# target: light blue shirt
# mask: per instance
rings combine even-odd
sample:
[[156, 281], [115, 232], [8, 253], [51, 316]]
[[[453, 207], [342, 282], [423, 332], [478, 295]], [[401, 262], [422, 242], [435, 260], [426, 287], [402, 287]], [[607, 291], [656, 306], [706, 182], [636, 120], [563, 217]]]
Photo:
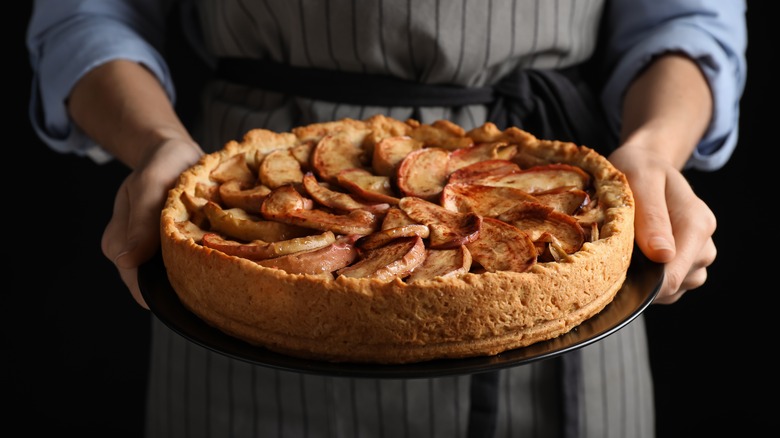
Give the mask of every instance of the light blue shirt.
[[[738, 138], [739, 104], [744, 88], [747, 70], [745, 55], [747, 40], [745, 15], [747, 6], [745, 0], [609, 0], [605, 25], [610, 26], [610, 38], [605, 55], [612, 70], [601, 98], [614, 131], [619, 131], [622, 97], [631, 80], [657, 55], [671, 51], [684, 52], [698, 63], [708, 80], [714, 96], [714, 113], [710, 127], [689, 161], [688, 166], [702, 170], [716, 170], [727, 162], [736, 146]], [[36, 0], [28, 32], [27, 41], [34, 76], [30, 104], [30, 116], [33, 127], [42, 140], [55, 150], [89, 156], [100, 163], [112, 158], [75, 126], [68, 116], [65, 101], [75, 83], [90, 69], [114, 59], [126, 59], [142, 63], [156, 75], [173, 101], [175, 97], [171, 74], [161, 53], [167, 14], [171, 1], [151, 0]]]

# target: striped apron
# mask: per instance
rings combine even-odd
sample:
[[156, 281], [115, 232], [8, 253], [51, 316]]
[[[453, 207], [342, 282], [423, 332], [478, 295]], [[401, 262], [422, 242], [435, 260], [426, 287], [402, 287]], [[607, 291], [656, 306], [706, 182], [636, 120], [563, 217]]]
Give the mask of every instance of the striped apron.
[[[205, 0], [192, 2], [182, 11], [196, 22], [199, 42], [217, 63], [219, 76], [209, 83], [203, 95], [203, 112], [192, 131], [206, 151], [212, 150], [256, 127], [288, 132], [293, 126], [348, 117], [362, 119], [378, 113], [401, 119], [414, 118], [426, 123], [447, 118], [469, 130], [491, 119], [501, 126], [519, 126], [539, 137], [569, 140], [606, 152], [614, 140], [602, 132], [596, 103], [576, 74], [578, 65], [593, 55], [603, 3], [596, 0], [514, 1], [450, 1], [333, 0], [316, 2], [300, 0], [231, 1]], [[490, 373], [419, 379], [370, 379], [298, 374], [237, 361], [192, 344], [153, 319], [146, 436], [151, 437], [639, 437], [654, 437], [654, 405], [644, 323], [641, 317], [618, 332], [594, 344], [559, 357]], [[315, 75], [308, 93], [296, 83], [319, 69], [341, 73], [328, 80]], [[388, 99], [371, 93], [376, 81], [390, 80]], [[361, 74], [363, 87], [348, 79], [351, 74]], [[432, 94], [410, 92], [421, 83]], [[333, 96], [319, 94], [323, 89], [340, 91]]]

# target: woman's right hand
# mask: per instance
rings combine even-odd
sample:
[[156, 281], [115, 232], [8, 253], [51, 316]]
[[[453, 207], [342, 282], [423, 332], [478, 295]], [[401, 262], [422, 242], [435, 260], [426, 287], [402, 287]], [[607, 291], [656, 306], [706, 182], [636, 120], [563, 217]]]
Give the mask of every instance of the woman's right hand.
[[173, 187], [180, 173], [196, 163], [203, 153], [199, 146], [191, 141], [177, 138], [163, 141], [130, 173], [120, 186], [115, 198], [112, 216], [103, 233], [101, 245], [104, 255], [115, 264], [123, 281], [129, 289], [134, 299], [144, 308], [149, 309], [142, 296], [137, 279], [138, 267], [149, 259], [159, 250], [160, 236], [160, 215], [169, 189]]

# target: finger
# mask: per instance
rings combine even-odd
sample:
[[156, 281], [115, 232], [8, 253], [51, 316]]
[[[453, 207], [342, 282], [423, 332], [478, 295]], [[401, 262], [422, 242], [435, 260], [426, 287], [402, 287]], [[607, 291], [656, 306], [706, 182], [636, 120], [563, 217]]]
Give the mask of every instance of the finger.
[[119, 273], [121, 278], [130, 291], [132, 296], [139, 305], [149, 311], [149, 307], [142, 295], [138, 281], [138, 268], [118, 268]]
[[[149, 309], [142, 296], [137, 279], [137, 269], [139, 265], [150, 258], [153, 254], [157, 244], [155, 239], [160, 237], [155, 233], [132, 231], [133, 227], [137, 225], [132, 222], [132, 211], [129, 192], [134, 181], [129, 176], [120, 187], [115, 198], [113, 214], [103, 233], [101, 244], [104, 255], [115, 264], [123, 281], [130, 291], [134, 299], [143, 307]], [[142, 243], [151, 239], [151, 244]], [[150, 253], [149, 244], [153, 248]]]
[[102, 235], [101, 246], [104, 255], [115, 264], [118, 257], [126, 251], [128, 246], [125, 240], [127, 225], [129, 206], [125, 180], [120, 187], [115, 196], [112, 215]]
[[701, 287], [707, 281], [707, 268], [714, 262], [717, 255], [717, 249], [712, 238], [716, 225], [715, 216], [702, 200], [696, 198], [684, 204], [689, 208], [671, 212], [672, 223], [675, 231], [677, 246], [677, 256], [665, 265], [663, 286], [656, 301], [660, 303], [667, 303], [676, 301], [687, 291]]
[[[150, 190], [147, 182], [143, 181], [144, 174], [132, 173], [128, 181], [128, 203], [126, 232], [125, 239], [126, 245], [124, 253], [120, 254], [116, 260], [117, 265], [127, 269], [136, 268], [150, 259], [159, 250], [160, 232], [160, 213], [165, 194], [165, 190]], [[154, 185], [150, 187], [158, 187]]]
[[668, 212], [669, 208], [665, 194], [665, 190], [658, 190], [659, 186], [664, 187], [666, 183], [666, 178], [662, 176], [653, 180], [647, 179], [636, 181], [632, 188], [635, 199], [642, 199], [636, 204], [635, 217], [635, 240], [642, 253], [651, 260], [660, 263], [667, 263], [675, 257], [676, 251], [675, 240]]

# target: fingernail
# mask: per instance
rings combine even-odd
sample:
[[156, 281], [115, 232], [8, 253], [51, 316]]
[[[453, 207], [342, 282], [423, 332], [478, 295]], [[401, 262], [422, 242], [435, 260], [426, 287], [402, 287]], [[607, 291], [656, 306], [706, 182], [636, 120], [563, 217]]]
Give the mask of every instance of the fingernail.
[[127, 245], [125, 249], [118, 254], [114, 259], [114, 264], [120, 267], [125, 267], [122, 262], [125, 257], [126, 256], [135, 248], [136, 244], [132, 243], [131, 243]]
[[661, 237], [653, 237], [648, 240], [648, 244], [651, 249], [656, 250], [673, 250], [673, 247], [669, 241]]

